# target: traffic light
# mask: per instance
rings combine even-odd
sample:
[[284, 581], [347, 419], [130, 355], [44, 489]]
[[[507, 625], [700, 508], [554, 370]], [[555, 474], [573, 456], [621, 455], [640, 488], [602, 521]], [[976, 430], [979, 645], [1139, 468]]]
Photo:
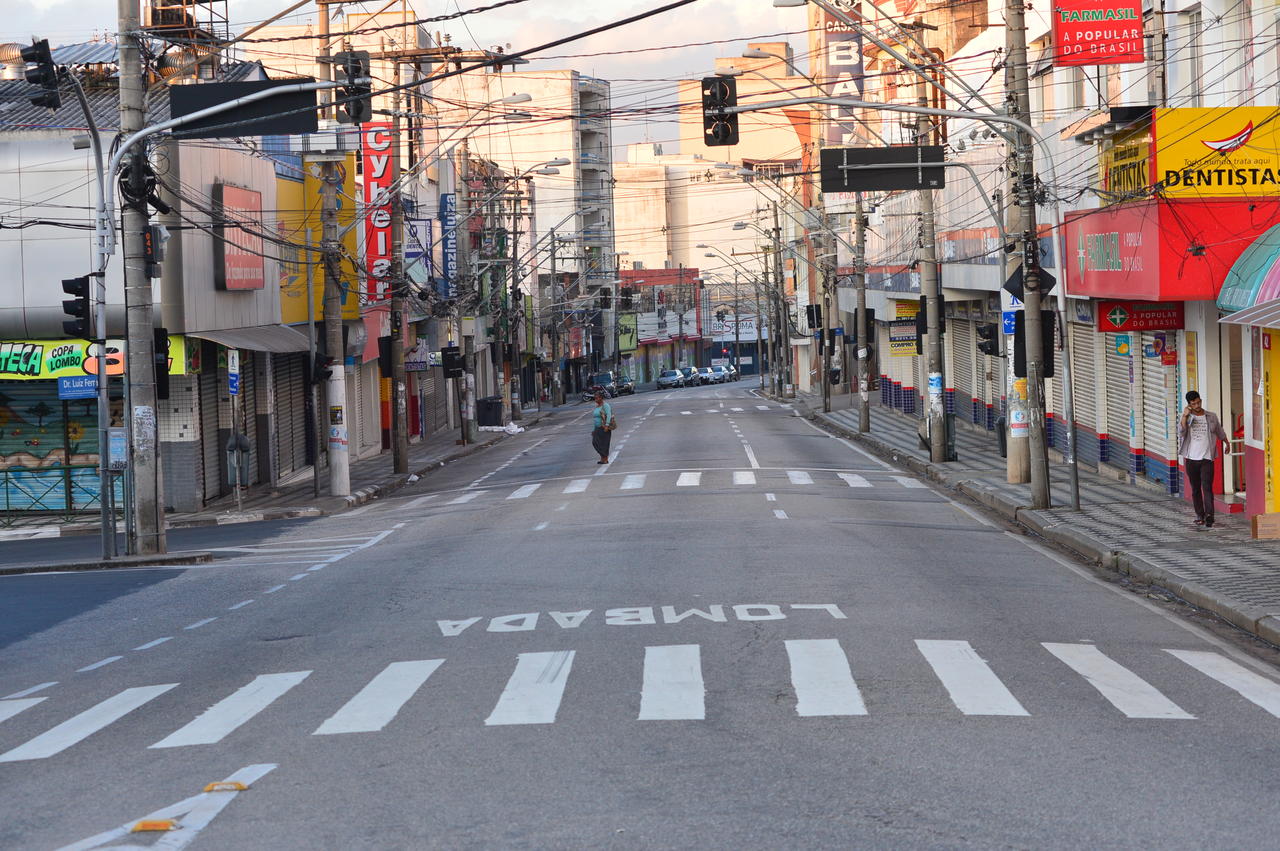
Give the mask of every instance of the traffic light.
[[737, 113], [727, 113], [726, 109], [737, 106], [736, 78], [731, 77], [711, 76], [701, 80], [704, 130], [704, 143], [709, 146], [728, 146], [737, 144], [739, 140], [739, 121]]
[[[924, 339], [927, 333], [928, 317], [928, 299], [922, 295], [919, 301], [919, 308], [915, 318], [916, 324], [917, 354], [924, 354]], [[946, 333], [945, 317], [945, 304], [943, 297], [939, 294], [937, 301], [940, 308], [938, 320], [940, 336]]]
[[342, 86], [340, 98], [343, 102], [338, 104], [337, 120], [341, 123], [360, 124], [370, 121], [372, 117], [370, 66], [370, 57], [368, 51], [345, 51], [334, 54], [333, 61]]
[[998, 338], [999, 328], [993, 323], [979, 323], [976, 327], [977, 334], [980, 339], [977, 345], [978, 351], [988, 356], [999, 356], [1000, 344]]
[[332, 374], [332, 359], [326, 354], [315, 352], [313, 360], [309, 367], [308, 383], [313, 385], [321, 383], [328, 380]]
[[603, 310], [609, 310], [611, 305], [611, 288], [603, 288], [599, 291], [598, 298], [598, 309]]
[[629, 288], [625, 287], [620, 289], [620, 308], [623, 310], [631, 310], [633, 307], [633, 290]]
[[169, 348], [169, 334], [167, 328], [156, 328], [153, 332], [153, 350], [154, 378], [156, 398], [160, 400], [166, 400], [170, 397], [169, 376], [170, 353]]
[[816, 330], [822, 328], [822, 309], [820, 304], [808, 304], [806, 307], [806, 316], [808, 325], [811, 330]]
[[56, 109], [60, 107], [61, 101], [58, 91], [58, 71], [52, 60], [50, 49], [46, 39], [34, 41], [31, 46], [22, 48], [20, 54], [22, 62], [36, 66], [25, 71], [26, 82], [39, 86], [42, 91], [38, 94], [30, 96], [31, 103], [36, 106]]
[[74, 297], [62, 301], [64, 312], [72, 318], [63, 322], [64, 331], [69, 337], [88, 340], [94, 339], [93, 305], [91, 279], [88, 275], [61, 281], [63, 293]]
[[[1055, 314], [1052, 310], [1043, 310], [1041, 314], [1042, 349], [1041, 358], [1044, 378], [1053, 378], [1054, 374]], [[1027, 377], [1026, 359], [1025, 326], [1024, 320], [1025, 310], [1015, 312], [1014, 351], [1014, 377]]]

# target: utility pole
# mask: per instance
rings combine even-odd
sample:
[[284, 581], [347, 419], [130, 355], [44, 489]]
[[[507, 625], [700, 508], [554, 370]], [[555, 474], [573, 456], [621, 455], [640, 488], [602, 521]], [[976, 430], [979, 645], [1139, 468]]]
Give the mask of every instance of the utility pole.
[[[822, 354], [820, 382], [822, 387], [823, 411], [829, 413], [831, 409], [831, 385], [829, 378], [832, 364], [831, 355], [831, 336], [828, 330], [834, 327], [831, 320], [831, 292], [833, 281], [830, 264], [836, 259], [832, 256], [823, 256], [821, 266], [822, 295], [821, 304], [822, 311], [819, 346]], [[822, 239], [823, 248], [835, 249], [835, 239]], [[823, 217], [824, 229], [827, 223], [824, 212]]]
[[776, 344], [777, 358], [780, 362], [775, 381], [777, 395], [783, 395], [790, 380], [789, 360], [790, 356], [789, 331], [789, 318], [786, 314], [785, 289], [785, 279], [782, 258], [782, 252], [780, 218], [778, 204], [775, 200], [771, 204], [773, 214], [774, 276], [775, 322], [779, 332]]
[[[1040, 264], [1035, 192], [1036, 188], [1032, 137], [1019, 127], [1016, 131], [1017, 151], [1015, 190], [1020, 213], [1024, 297], [1025, 359], [1027, 370], [1027, 426], [1032, 509], [1044, 509], [1050, 506], [1050, 496], [1044, 397]], [[1009, 0], [1006, 11], [1007, 64], [1009, 104], [1011, 116], [1026, 123], [1031, 120], [1028, 73], [1026, 67], [1026, 38], [1025, 9], [1022, 0]]]
[[860, 433], [870, 433], [870, 372], [869, 368], [871, 344], [866, 297], [866, 220], [863, 194], [859, 191], [855, 196], [855, 209], [854, 276], [857, 296], [856, 317], [857, 365], [857, 384], [859, 392], [859, 410], [858, 429]]
[[[474, 443], [478, 441], [475, 417], [475, 373], [476, 367], [474, 318], [472, 334], [466, 334], [461, 325], [463, 317], [459, 314], [460, 333], [463, 344], [464, 370], [463, 409], [461, 413], [464, 439], [467, 443]], [[457, 176], [457, 198], [459, 222], [467, 222], [470, 215], [469, 179], [469, 146], [464, 138], [455, 148], [455, 172]], [[457, 259], [458, 281], [470, 287], [471, 255], [469, 229], [465, 229], [458, 240], [458, 254]], [[457, 302], [461, 307], [464, 298], [470, 298], [470, 293], [460, 287]]]
[[[921, 220], [920, 283], [926, 317], [925, 351], [927, 380], [927, 418], [931, 460], [936, 463], [948, 460], [945, 410], [941, 326], [942, 318], [940, 284], [938, 277], [933, 191], [923, 188], [919, 193]], [[916, 121], [916, 145], [923, 145], [930, 141], [933, 134], [932, 118], [921, 114]], [[927, 80], [922, 76], [917, 82], [919, 106], [929, 107]]]
[[733, 362], [735, 372], [740, 378], [741, 374], [740, 351], [740, 311], [739, 270], [735, 266], [734, 273], [734, 345]]
[[549, 235], [551, 244], [550, 251], [550, 285], [552, 352], [553, 369], [552, 374], [552, 390], [551, 394], [553, 406], [564, 405], [561, 364], [560, 359], [560, 335], [563, 313], [562, 309], [563, 293], [558, 286], [557, 275], [557, 249], [558, 245], [555, 230], [550, 230]]
[[[507, 312], [507, 329], [506, 334], [508, 347], [504, 354], [504, 361], [509, 364], [509, 373], [506, 386], [507, 402], [512, 422], [522, 420], [520, 393], [516, 389], [516, 381], [518, 373], [516, 367], [519, 344], [519, 326], [517, 319], [521, 314], [521, 305], [517, 264], [520, 227], [522, 195], [518, 181], [515, 181], [515, 188], [512, 194], [513, 208], [513, 224], [508, 251], [510, 262], [509, 308]], [[526, 178], [526, 182], [530, 182], [531, 178]]]
[[392, 401], [390, 426], [394, 474], [403, 475], [409, 472], [409, 457], [407, 386], [405, 367], [404, 323], [405, 299], [408, 282], [405, 276], [403, 259], [404, 217], [400, 191], [401, 161], [401, 113], [402, 95], [399, 88], [401, 81], [401, 61], [392, 58], [394, 91], [391, 124], [391, 186], [395, 191], [390, 199], [392, 240], [391, 249], [391, 301], [390, 330]]
[[[144, 235], [148, 228], [147, 195], [144, 187], [147, 164], [145, 145], [139, 144], [131, 152], [129, 172], [131, 200], [122, 209], [122, 234], [127, 335], [127, 415], [130, 436], [132, 482], [131, 507], [133, 519], [128, 551], [133, 554], [166, 553], [166, 541], [156, 403], [154, 343], [153, 290], [144, 259]], [[138, 41], [140, 26], [138, 0], [118, 0], [119, 54], [119, 114], [121, 135], [126, 138], [145, 126], [145, 78]]]

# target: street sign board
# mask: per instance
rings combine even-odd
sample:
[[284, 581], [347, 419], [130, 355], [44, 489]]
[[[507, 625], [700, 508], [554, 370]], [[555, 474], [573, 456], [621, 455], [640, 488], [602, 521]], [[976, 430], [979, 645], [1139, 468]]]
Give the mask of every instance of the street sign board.
[[230, 349], [227, 353], [228, 384], [229, 394], [235, 396], [240, 394], [240, 362], [238, 350]]
[[127, 431], [124, 427], [109, 427], [107, 431], [107, 459], [108, 469], [115, 471], [122, 471], [128, 468], [128, 454]]
[[[196, 120], [173, 130], [173, 138], [187, 139], [316, 133], [318, 129], [317, 100], [315, 91], [283, 93]], [[206, 82], [189, 86], [168, 86], [171, 117], [178, 118], [264, 90], [306, 82], [315, 82], [309, 78], [282, 79], [219, 83]]]
[[1099, 301], [1097, 312], [1097, 330], [1105, 332], [1127, 332], [1183, 329], [1185, 321], [1185, 304], [1180, 302]]
[[841, 147], [823, 148], [820, 152], [820, 181], [822, 192], [886, 191], [920, 189], [938, 189], [945, 188], [944, 149], [940, 146], [901, 145], [881, 147]]
[[67, 376], [58, 377], [57, 382], [59, 399], [64, 400], [93, 399], [97, 394], [97, 376], [93, 375]]
[[1015, 332], [1017, 315], [1020, 311], [1012, 310], [1002, 312], [1002, 330], [1004, 335], [1013, 335]]

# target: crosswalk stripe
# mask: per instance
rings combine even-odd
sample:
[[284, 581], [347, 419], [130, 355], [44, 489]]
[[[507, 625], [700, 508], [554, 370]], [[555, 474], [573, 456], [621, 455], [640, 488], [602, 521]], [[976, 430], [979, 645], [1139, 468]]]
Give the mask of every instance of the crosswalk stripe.
[[786, 640], [785, 645], [791, 668], [791, 680], [797, 698], [796, 713], [802, 717], [867, 715], [866, 707], [852, 674], [848, 659], [837, 639], [817, 639], [813, 640]]
[[276, 700], [309, 676], [311, 671], [294, 672], [260, 675], [248, 684], [212, 706], [185, 726], [149, 747], [153, 749], [216, 743], [261, 712]]
[[1172, 702], [1152, 686], [1131, 671], [1108, 657], [1096, 647], [1089, 645], [1044, 642], [1042, 646], [1082, 676], [1105, 698], [1129, 718], [1145, 718], [1188, 719], [1195, 718]]
[[516, 667], [490, 715], [484, 720], [487, 726], [504, 725], [545, 724], [554, 723], [576, 651], [551, 651], [519, 654]]
[[756, 478], [754, 473], [750, 471], [735, 471], [733, 474], [733, 483], [736, 485], [752, 485], [756, 484]]
[[707, 408], [706, 413], [719, 413], [722, 412], [718, 409], [708, 409]]
[[48, 758], [76, 744], [160, 695], [176, 687], [177, 683], [152, 686], [129, 688], [101, 702], [0, 756], [0, 762], [10, 762]]
[[639, 720], [703, 720], [705, 716], [705, 694], [699, 644], [686, 645], [646, 646], [645, 653]]
[[804, 485], [813, 484], [813, 480], [810, 474], [805, 471], [797, 471], [789, 470], [787, 473], [791, 483], [797, 485]]
[[43, 697], [31, 698], [7, 700], [0, 701], [0, 723], [35, 705], [47, 699]]
[[464, 493], [450, 501], [447, 504], [451, 505], [464, 504], [480, 496], [484, 492], [480, 491], [469, 491], [471, 492]]
[[677, 481], [677, 487], [695, 487], [700, 486], [702, 473], [700, 472], [681, 472]]
[[638, 489], [643, 488], [646, 478], [645, 474], [632, 474], [626, 476], [621, 484], [620, 489], [624, 490], [629, 489]]
[[1280, 717], [1280, 683], [1251, 671], [1217, 653], [1204, 651], [1165, 650], [1170, 654], [1235, 691], [1243, 697], [1276, 717]]
[[870, 482], [865, 478], [859, 475], [848, 473], [838, 473], [838, 477], [843, 480], [852, 488], [864, 488], [871, 487]]
[[388, 665], [332, 716], [322, 723], [312, 735], [325, 735], [380, 731], [395, 717], [403, 706], [444, 661], [443, 659], [395, 662]]
[[590, 483], [590, 479], [578, 479], [569, 482], [564, 488], [563, 493], [568, 494], [578, 493], [586, 491]]
[[740, 407], [731, 407], [731, 411], [734, 412], [743, 412], [744, 409]]
[[769, 406], [767, 405], [757, 405], [756, 408], [758, 410], [769, 410]]
[[692, 411], [686, 411], [688, 410], [684, 411], [681, 411], [680, 414], [683, 415], [692, 415]]
[[916, 645], [948, 692], [954, 704], [966, 715], [1025, 716], [1029, 714], [967, 641], [947, 640], [916, 640]]
[[434, 499], [438, 494], [429, 494], [418, 497], [408, 502], [404, 507], [406, 509], [412, 509], [420, 507], [428, 501]]
[[539, 489], [540, 485], [536, 483], [522, 486], [510, 494], [507, 498], [508, 500], [517, 499], [525, 499], [532, 495], [535, 491]]
[[892, 476], [893, 479], [899, 483], [902, 487], [909, 488], [927, 488], [926, 484], [914, 478], [903, 476]]

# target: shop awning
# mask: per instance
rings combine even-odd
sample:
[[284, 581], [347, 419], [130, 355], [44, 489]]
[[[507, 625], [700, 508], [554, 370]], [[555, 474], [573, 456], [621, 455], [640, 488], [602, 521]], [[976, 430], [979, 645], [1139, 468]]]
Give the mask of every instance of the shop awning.
[[223, 330], [186, 332], [188, 336], [209, 340], [231, 348], [280, 353], [307, 351], [309, 346], [306, 335], [288, 326], [282, 325], [270, 325]]
[[1260, 235], [1248, 246], [1232, 265], [1225, 277], [1217, 299], [1219, 309], [1230, 312], [1241, 311], [1280, 297], [1280, 225], [1276, 225]]
[[1235, 312], [1219, 320], [1223, 324], [1233, 324], [1269, 328], [1280, 328], [1280, 298], [1275, 298]]

